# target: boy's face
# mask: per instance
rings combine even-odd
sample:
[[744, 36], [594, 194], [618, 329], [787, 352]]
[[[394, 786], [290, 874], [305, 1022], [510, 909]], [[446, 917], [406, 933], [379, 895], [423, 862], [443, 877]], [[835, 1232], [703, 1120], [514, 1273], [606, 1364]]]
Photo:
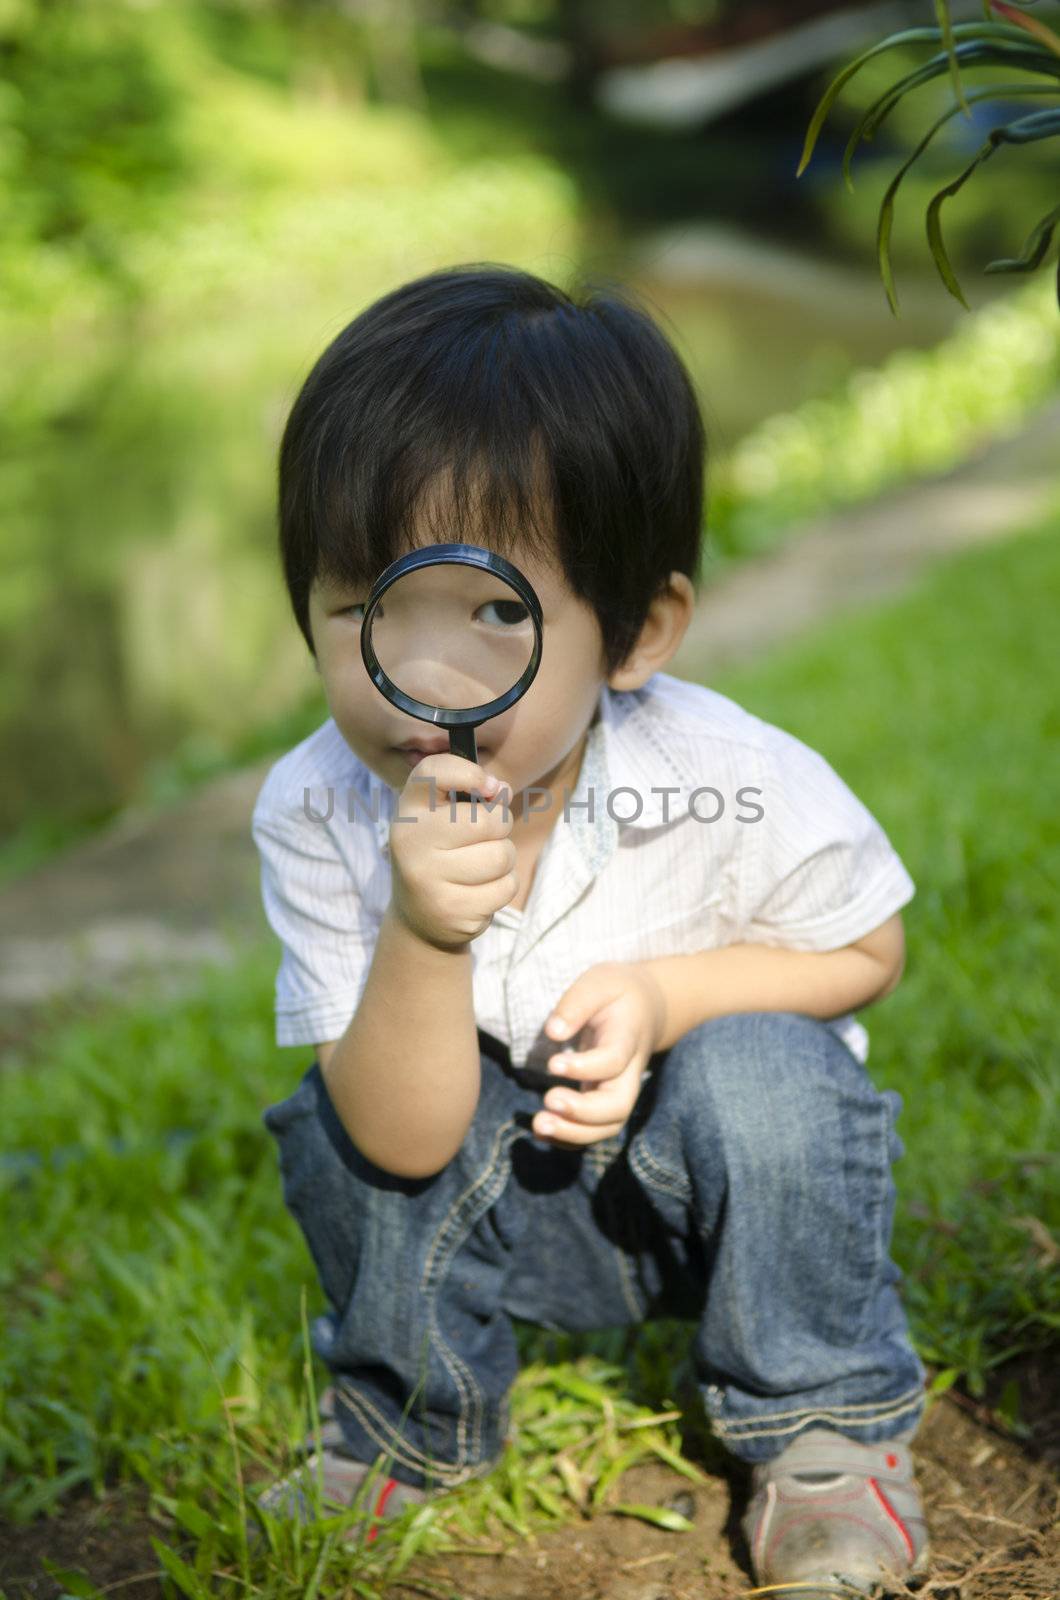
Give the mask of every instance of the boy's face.
[[[545, 563], [518, 549], [511, 558], [529, 580], [541, 601], [542, 650], [539, 668], [527, 692], [505, 712], [480, 724], [475, 731], [480, 766], [510, 784], [513, 796], [532, 785], [550, 788], [559, 781], [573, 785], [580, 762], [583, 736], [593, 716], [605, 677], [602, 635], [593, 609], [570, 591], [555, 555]], [[440, 749], [448, 748], [448, 732], [392, 706], [371, 681], [360, 653], [360, 621], [369, 593], [317, 581], [310, 592], [309, 616], [317, 663], [332, 716], [352, 751], [391, 788], [400, 792], [410, 776], [410, 761], [397, 746], [419, 736], [436, 736]], [[418, 539], [417, 547], [434, 540]]]

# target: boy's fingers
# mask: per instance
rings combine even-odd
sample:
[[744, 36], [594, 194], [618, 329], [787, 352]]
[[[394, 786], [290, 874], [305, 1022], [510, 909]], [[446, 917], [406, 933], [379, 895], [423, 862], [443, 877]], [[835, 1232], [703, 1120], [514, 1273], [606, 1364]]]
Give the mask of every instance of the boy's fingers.
[[547, 1091], [544, 1103], [544, 1114], [566, 1120], [575, 1126], [583, 1125], [595, 1128], [619, 1119], [618, 1125], [622, 1126], [628, 1115], [627, 1094], [608, 1085], [588, 1092], [557, 1089]]
[[606, 1043], [581, 1052], [562, 1052], [549, 1058], [549, 1069], [563, 1075], [596, 1080], [611, 1078], [623, 1071], [635, 1052], [635, 1043], [631, 1033], [627, 1032]]
[[615, 1121], [602, 1125], [579, 1125], [550, 1113], [549, 1118], [553, 1126], [549, 1132], [540, 1126], [539, 1119], [546, 1114], [540, 1112], [534, 1120], [534, 1131], [537, 1136], [546, 1139], [555, 1144], [588, 1145], [617, 1134], [625, 1124], [624, 1120]]

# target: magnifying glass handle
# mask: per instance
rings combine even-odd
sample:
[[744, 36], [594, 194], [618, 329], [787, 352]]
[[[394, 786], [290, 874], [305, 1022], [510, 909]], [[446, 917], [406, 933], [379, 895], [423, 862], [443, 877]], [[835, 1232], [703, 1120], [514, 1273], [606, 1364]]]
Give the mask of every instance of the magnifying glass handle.
[[[477, 750], [474, 726], [469, 725], [449, 728], [450, 747], [451, 751], [477, 764]], [[470, 793], [455, 791], [456, 801], [471, 801]]]

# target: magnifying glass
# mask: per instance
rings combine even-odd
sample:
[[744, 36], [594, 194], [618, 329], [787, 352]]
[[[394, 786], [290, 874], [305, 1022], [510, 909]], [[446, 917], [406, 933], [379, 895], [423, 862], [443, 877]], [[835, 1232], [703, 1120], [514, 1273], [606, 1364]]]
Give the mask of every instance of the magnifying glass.
[[[531, 583], [512, 562], [477, 545], [456, 542], [435, 544], [404, 555], [385, 568], [372, 586], [361, 622], [361, 654], [372, 682], [391, 703], [413, 716], [448, 730], [451, 750], [477, 763], [475, 728], [506, 710], [528, 690], [539, 668], [542, 650], [542, 616], [540, 603]], [[527, 1066], [520, 1069], [520, 1081], [542, 1091], [558, 1086], [584, 1091], [588, 1086], [581, 1080]], [[457, 800], [470, 800], [469, 794], [457, 792]]]
[[[535, 590], [518, 568], [501, 556], [471, 543], [439, 543], [415, 550], [393, 561], [376, 579], [366, 604], [360, 636], [362, 658], [374, 684], [392, 704], [413, 716], [448, 730], [451, 751], [477, 763], [475, 727], [502, 713], [526, 692], [538, 671], [542, 649], [542, 612]], [[471, 795], [457, 791], [457, 800], [469, 800]]]

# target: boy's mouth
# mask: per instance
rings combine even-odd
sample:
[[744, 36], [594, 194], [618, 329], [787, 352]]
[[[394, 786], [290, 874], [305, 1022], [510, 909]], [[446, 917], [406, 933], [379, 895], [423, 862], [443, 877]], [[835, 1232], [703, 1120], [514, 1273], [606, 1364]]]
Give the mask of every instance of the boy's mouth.
[[444, 734], [433, 735], [423, 734], [410, 739], [395, 748], [403, 752], [416, 752], [420, 755], [444, 751], [449, 748], [449, 740], [448, 735]]
[[[395, 753], [403, 756], [411, 769], [428, 754], [448, 751], [450, 747], [448, 736], [440, 738], [432, 737], [410, 742], [400, 746], [393, 747]], [[478, 756], [480, 763], [489, 755], [488, 751], [479, 745]]]

